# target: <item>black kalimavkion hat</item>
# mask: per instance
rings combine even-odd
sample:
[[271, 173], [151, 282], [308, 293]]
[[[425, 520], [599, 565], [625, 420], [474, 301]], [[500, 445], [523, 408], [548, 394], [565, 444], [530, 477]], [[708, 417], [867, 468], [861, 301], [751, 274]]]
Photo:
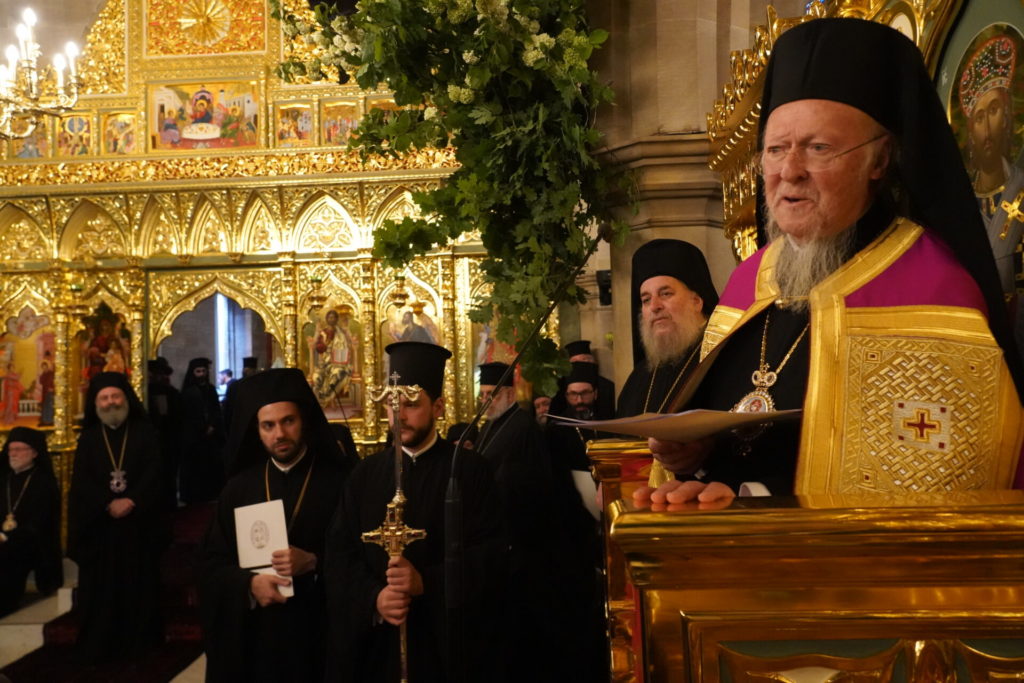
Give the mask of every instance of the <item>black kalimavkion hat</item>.
[[387, 346], [385, 350], [390, 360], [390, 373], [398, 373], [398, 384], [407, 386], [418, 385], [433, 399], [438, 398], [442, 392], [446, 360], [452, 356], [450, 351], [438, 345], [421, 342], [397, 342]]

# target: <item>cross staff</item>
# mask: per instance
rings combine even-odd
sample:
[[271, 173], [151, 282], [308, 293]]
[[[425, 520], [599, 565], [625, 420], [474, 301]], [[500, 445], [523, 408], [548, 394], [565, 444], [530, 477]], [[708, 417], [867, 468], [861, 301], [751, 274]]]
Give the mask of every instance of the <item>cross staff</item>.
[[[400, 377], [397, 373], [391, 373], [389, 385], [371, 387], [373, 401], [383, 401], [386, 397], [392, 410], [392, 432], [395, 449], [395, 494], [391, 502], [387, 504], [385, 518], [381, 526], [372, 531], [362, 533], [361, 538], [364, 543], [373, 543], [382, 547], [391, 559], [401, 556], [408, 545], [415, 541], [426, 537], [426, 530], [410, 528], [403, 521], [404, 505], [406, 501], [402, 489], [403, 456], [400, 431], [399, 411], [402, 397], [409, 401], [415, 400], [421, 391], [421, 387], [417, 385], [398, 385]], [[407, 622], [403, 621], [400, 627], [400, 659], [401, 683], [408, 683]]]

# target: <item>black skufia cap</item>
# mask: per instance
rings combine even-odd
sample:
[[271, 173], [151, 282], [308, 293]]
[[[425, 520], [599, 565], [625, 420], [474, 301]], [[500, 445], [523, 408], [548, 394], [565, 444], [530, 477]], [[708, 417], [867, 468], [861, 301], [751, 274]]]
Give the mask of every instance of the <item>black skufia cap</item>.
[[571, 362], [571, 370], [565, 381], [566, 386], [573, 383], [580, 382], [590, 383], [594, 388], [597, 388], [598, 382], [598, 368], [595, 363], [587, 362]]
[[569, 343], [563, 346], [569, 357], [585, 354], [592, 354], [589, 340], [578, 340]]
[[[389, 372], [398, 374], [398, 384], [406, 386], [419, 385], [433, 400], [441, 396], [443, 386], [445, 363], [452, 355], [450, 351], [438, 345], [420, 342], [396, 342], [385, 347], [385, 351], [389, 356]], [[390, 377], [386, 380], [390, 383]]]
[[513, 386], [513, 373], [508, 373], [504, 382], [499, 383], [509, 368], [509, 365], [501, 362], [492, 362], [479, 365], [480, 373], [480, 385], [505, 386]]

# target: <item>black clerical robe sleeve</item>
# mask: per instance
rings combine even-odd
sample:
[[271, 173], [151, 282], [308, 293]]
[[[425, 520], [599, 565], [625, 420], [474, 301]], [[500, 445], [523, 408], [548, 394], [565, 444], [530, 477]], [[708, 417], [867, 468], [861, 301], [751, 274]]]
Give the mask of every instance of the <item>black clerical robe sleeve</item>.
[[234, 508], [245, 504], [246, 478], [238, 478], [228, 483], [218, 501], [214, 516], [201, 545], [199, 568], [200, 611], [202, 623], [204, 644], [207, 655], [207, 681], [227, 681], [242, 680], [245, 670], [244, 661], [245, 615], [253, 606], [250, 587], [253, 574], [249, 570], [239, 567], [235, 529]]

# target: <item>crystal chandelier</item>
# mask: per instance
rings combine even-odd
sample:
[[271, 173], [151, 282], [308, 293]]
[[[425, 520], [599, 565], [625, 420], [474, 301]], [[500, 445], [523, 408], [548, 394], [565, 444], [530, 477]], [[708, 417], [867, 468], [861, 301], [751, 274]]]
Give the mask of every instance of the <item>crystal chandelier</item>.
[[28, 7], [22, 14], [23, 23], [17, 24], [16, 31], [18, 45], [9, 45], [5, 52], [7, 64], [0, 64], [0, 139], [24, 138], [30, 136], [44, 116], [57, 116], [69, 110], [76, 104], [81, 84], [75, 63], [80, 51], [74, 42], [67, 43], [64, 54], [56, 54], [53, 59], [53, 80], [48, 79], [45, 71], [41, 72], [38, 63], [40, 52], [39, 44], [34, 40], [33, 29], [37, 22], [35, 12]]

